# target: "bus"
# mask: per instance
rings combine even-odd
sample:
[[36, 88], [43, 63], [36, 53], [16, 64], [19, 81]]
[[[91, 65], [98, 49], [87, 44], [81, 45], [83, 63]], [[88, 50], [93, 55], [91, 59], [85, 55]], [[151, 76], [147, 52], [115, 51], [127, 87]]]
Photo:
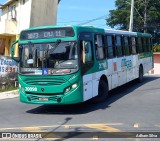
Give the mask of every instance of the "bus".
[[[91, 99], [95, 102], [100, 102], [106, 99], [109, 91], [135, 79], [142, 83], [143, 79], [143, 75], [153, 68], [152, 36], [147, 33], [132, 32], [117, 30], [96, 28], [89, 26], [44, 26], [42, 27], [34, 27], [21, 31], [19, 39], [12, 44], [12, 58], [19, 63], [19, 71], [18, 75], [20, 99], [21, 102], [35, 104], [47, 104], [60, 105], [80, 103]], [[15, 57], [15, 51], [18, 47], [18, 57]]]

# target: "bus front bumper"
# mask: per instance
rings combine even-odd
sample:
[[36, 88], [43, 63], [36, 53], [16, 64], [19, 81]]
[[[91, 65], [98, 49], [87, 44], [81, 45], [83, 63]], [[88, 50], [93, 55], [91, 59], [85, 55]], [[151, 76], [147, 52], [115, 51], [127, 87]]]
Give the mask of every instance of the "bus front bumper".
[[26, 94], [25, 91], [24, 93], [20, 87], [19, 89], [20, 97], [20, 101], [24, 103], [37, 104], [45, 104], [58, 105], [73, 104], [83, 102], [83, 96], [81, 90], [80, 85], [76, 88], [71, 90], [67, 93], [63, 94], [44, 94], [46, 93], [40, 94], [33, 94], [35, 93]]

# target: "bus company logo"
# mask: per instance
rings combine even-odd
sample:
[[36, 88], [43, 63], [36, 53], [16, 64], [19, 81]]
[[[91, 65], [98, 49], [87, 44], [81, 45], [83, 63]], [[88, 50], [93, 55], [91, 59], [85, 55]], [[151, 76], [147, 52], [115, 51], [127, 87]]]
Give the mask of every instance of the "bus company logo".
[[44, 68], [42, 71], [43, 76], [44, 75], [48, 75], [48, 68]]
[[131, 60], [123, 59], [122, 59], [121, 63], [121, 67], [124, 68], [131, 68], [132, 66], [132, 61]]

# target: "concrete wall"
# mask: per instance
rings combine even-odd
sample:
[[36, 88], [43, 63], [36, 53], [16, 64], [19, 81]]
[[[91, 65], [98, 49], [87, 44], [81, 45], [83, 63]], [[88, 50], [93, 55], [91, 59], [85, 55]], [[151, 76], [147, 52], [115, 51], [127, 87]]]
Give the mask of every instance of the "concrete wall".
[[30, 13], [31, 9], [31, 0], [25, 0], [25, 2], [23, 5], [22, 1], [23, 0], [19, 1], [18, 16], [17, 14], [18, 20], [17, 18], [18, 22], [17, 29], [17, 33], [18, 35], [21, 31], [30, 27], [30, 21], [31, 11]]
[[160, 53], [154, 53], [154, 67], [152, 71], [150, 72], [153, 74], [160, 74]]
[[31, 9], [31, 10], [30, 27], [37, 26], [49, 25], [53, 25], [56, 24], [57, 16], [57, 10], [58, 0], [32, 0]]

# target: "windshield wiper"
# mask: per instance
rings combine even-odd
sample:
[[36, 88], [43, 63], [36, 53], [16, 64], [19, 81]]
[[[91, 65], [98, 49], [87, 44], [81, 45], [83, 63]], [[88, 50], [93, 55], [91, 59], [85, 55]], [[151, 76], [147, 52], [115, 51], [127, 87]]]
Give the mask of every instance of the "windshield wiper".
[[[59, 38], [55, 43], [53, 48], [54, 48], [52, 52], [54, 52], [54, 51], [58, 46], [61, 42], [61, 40]], [[48, 54], [50, 47], [49, 49], [49, 45], [47, 48], [46, 54], [47, 60], [48, 58]]]
[[[58, 46], [61, 42], [61, 40], [59, 38], [54, 44], [53, 48], [52, 46], [53, 50], [52, 52], [54, 52], [54, 51]], [[49, 54], [48, 53], [50, 48], [49, 47], [48, 45], [47, 49], [45, 57], [46, 55], [46, 59], [48, 59]], [[46, 62], [46, 67], [48, 67], [48, 66]]]
[[55, 43], [55, 49], [61, 42], [61, 40], [59, 38]]
[[[59, 38], [55, 43], [52, 48], [54, 48], [53, 51], [56, 49], [61, 42], [61, 40]], [[47, 55], [49, 50], [49, 45], [47, 48]]]

